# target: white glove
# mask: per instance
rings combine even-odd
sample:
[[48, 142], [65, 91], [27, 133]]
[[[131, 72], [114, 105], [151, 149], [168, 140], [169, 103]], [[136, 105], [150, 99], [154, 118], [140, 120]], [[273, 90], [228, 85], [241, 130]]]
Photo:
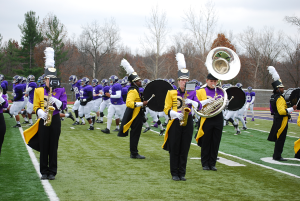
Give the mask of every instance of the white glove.
[[62, 104], [62, 102], [58, 99], [54, 97], [51, 97], [49, 101], [51, 103], [49, 104], [54, 104], [55, 103], [57, 108], [60, 108]]
[[6, 101], [0, 96], [0, 104], [1, 104]]
[[229, 100], [227, 98], [226, 102], [226, 106], [230, 105], [229, 104]]
[[183, 114], [181, 113], [179, 113], [173, 110], [171, 110], [170, 113], [171, 119], [174, 119], [179, 118], [177, 119], [182, 120], [183, 118]]
[[293, 112], [294, 111], [293, 107], [289, 107], [291, 108], [287, 108], [287, 110], [289, 114]]
[[47, 119], [47, 114], [41, 109], [39, 109], [38, 112], [38, 117], [45, 120]]
[[198, 103], [197, 102], [190, 99], [186, 99], [185, 102], [185, 104], [192, 104], [194, 108], [198, 108]]
[[202, 101], [200, 101], [200, 102], [202, 106], [202, 107], [206, 105], [207, 104], [209, 104], [213, 102], [215, 100], [211, 98], [210, 98]]

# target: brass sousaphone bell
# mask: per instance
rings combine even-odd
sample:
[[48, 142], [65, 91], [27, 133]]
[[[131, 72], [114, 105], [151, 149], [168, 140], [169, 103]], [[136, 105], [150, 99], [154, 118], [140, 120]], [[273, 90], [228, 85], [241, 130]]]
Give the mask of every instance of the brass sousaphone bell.
[[[240, 70], [241, 64], [239, 58], [235, 52], [229, 48], [225, 47], [218, 47], [211, 50], [207, 56], [205, 64], [207, 68], [209, 73], [210, 73], [215, 77], [220, 80], [230, 80], [237, 76]], [[205, 105], [199, 112], [194, 108], [195, 111], [199, 116], [209, 118], [213, 117], [219, 114], [225, 108], [227, 100], [227, 94], [225, 90], [218, 86], [215, 86], [215, 91], [218, 87], [223, 93], [224, 97], [219, 96], [215, 96], [213, 103]], [[202, 86], [206, 88], [206, 85]]]

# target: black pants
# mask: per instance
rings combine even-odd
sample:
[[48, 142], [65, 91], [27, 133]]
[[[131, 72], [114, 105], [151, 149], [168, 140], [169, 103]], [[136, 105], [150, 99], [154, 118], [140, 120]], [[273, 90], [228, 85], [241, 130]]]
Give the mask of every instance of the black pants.
[[275, 145], [273, 156], [274, 157], [272, 158], [277, 160], [281, 158], [282, 157], [281, 154], [282, 154], [284, 145], [286, 138], [288, 126], [288, 122], [285, 128], [282, 132], [279, 138], [276, 140]]
[[203, 167], [206, 166], [215, 166], [217, 158], [220, 143], [222, 134], [223, 126], [223, 117], [222, 113], [221, 113], [216, 116], [211, 118], [206, 118], [205, 123], [204, 121], [203, 127], [204, 135], [202, 136], [201, 157], [201, 162]]
[[4, 139], [4, 138], [6, 131], [6, 126], [4, 118], [3, 113], [0, 113], [0, 153], [1, 155], [2, 146]]
[[39, 131], [38, 129], [39, 134], [40, 154], [40, 173], [49, 175], [50, 174], [56, 175], [57, 171], [57, 157], [58, 143], [61, 131], [61, 122], [59, 114], [57, 114], [53, 116], [51, 125], [49, 126], [44, 126], [44, 120], [42, 119], [40, 120], [39, 125]]
[[188, 118], [187, 125], [185, 126], [180, 126], [180, 123], [178, 119], [175, 119], [172, 124], [168, 132], [168, 137], [170, 160], [170, 171], [172, 176], [185, 176], [186, 172], [187, 159], [189, 151], [193, 133], [193, 119], [191, 115], [189, 115]]
[[130, 133], [130, 151], [132, 155], [136, 156], [138, 153], [138, 148], [137, 150], [139, 140], [140, 138], [142, 128], [143, 124], [143, 111], [141, 110], [137, 116], [133, 121], [130, 128], [131, 128]]

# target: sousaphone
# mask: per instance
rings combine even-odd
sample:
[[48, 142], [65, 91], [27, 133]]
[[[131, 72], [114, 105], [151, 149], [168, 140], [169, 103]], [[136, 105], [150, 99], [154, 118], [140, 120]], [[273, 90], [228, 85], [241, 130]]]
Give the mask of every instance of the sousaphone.
[[[237, 76], [240, 70], [241, 66], [240, 60], [238, 56], [234, 51], [229, 48], [225, 47], [218, 47], [211, 50], [207, 56], [205, 64], [208, 70], [208, 72], [218, 79], [223, 81], [230, 80]], [[199, 116], [209, 118], [213, 117], [219, 114], [225, 108], [228, 97], [227, 92], [222, 87], [216, 86], [215, 89], [217, 92], [217, 89], [221, 90], [224, 95], [223, 97], [219, 95], [214, 97], [213, 103], [205, 105], [199, 112], [194, 108], [195, 111]], [[232, 94], [230, 99], [234, 99], [234, 94]]]

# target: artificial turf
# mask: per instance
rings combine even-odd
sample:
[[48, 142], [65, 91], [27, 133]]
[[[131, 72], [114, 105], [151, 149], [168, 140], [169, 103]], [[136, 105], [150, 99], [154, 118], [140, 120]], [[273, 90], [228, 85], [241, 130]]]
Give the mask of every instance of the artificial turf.
[[[200, 157], [200, 147], [191, 145], [187, 167], [186, 181], [172, 181], [169, 169], [169, 154], [161, 148], [163, 141], [163, 136], [159, 136], [157, 132], [148, 131], [147, 133], [142, 133], [138, 147], [140, 154], [147, 156], [145, 160], [131, 159], [129, 151], [129, 137], [122, 138], [117, 137], [117, 133], [105, 134], [98, 129], [87, 131], [89, 125], [81, 126], [72, 126], [71, 119], [66, 119], [63, 123], [59, 144], [58, 155], [58, 173], [55, 180], [50, 182], [60, 200], [297, 200], [299, 196], [298, 188], [300, 183], [300, 179], [246, 162], [220, 153], [219, 156], [246, 165], [242, 167], [235, 167], [217, 163], [218, 171], [202, 171], [200, 159], [190, 159]], [[235, 137], [233, 127], [227, 126], [224, 130], [220, 147], [220, 151], [273, 167], [272, 165], [259, 161], [261, 157], [271, 156], [274, 144], [266, 140], [267, 133], [249, 129], [247, 133], [242, 131], [241, 135]], [[293, 157], [290, 152], [290, 142], [297, 139], [288, 137], [284, 149], [284, 157]], [[300, 172], [300, 167], [292, 166], [290, 172], [296, 174]], [[263, 126], [259, 130], [268, 130], [268, 122], [261, 120]], [[95, 128], [105, 129], [106, 124], [95, 124]], [[259, 124], [259, 121], [247, 123], [248, 128], [255, 124]], [[110, 130], [115, 130], [114, 121]], [[34, 153], [39, 157], [38, 151]], [[281, 169], [275, 165], [277, 169]]]

